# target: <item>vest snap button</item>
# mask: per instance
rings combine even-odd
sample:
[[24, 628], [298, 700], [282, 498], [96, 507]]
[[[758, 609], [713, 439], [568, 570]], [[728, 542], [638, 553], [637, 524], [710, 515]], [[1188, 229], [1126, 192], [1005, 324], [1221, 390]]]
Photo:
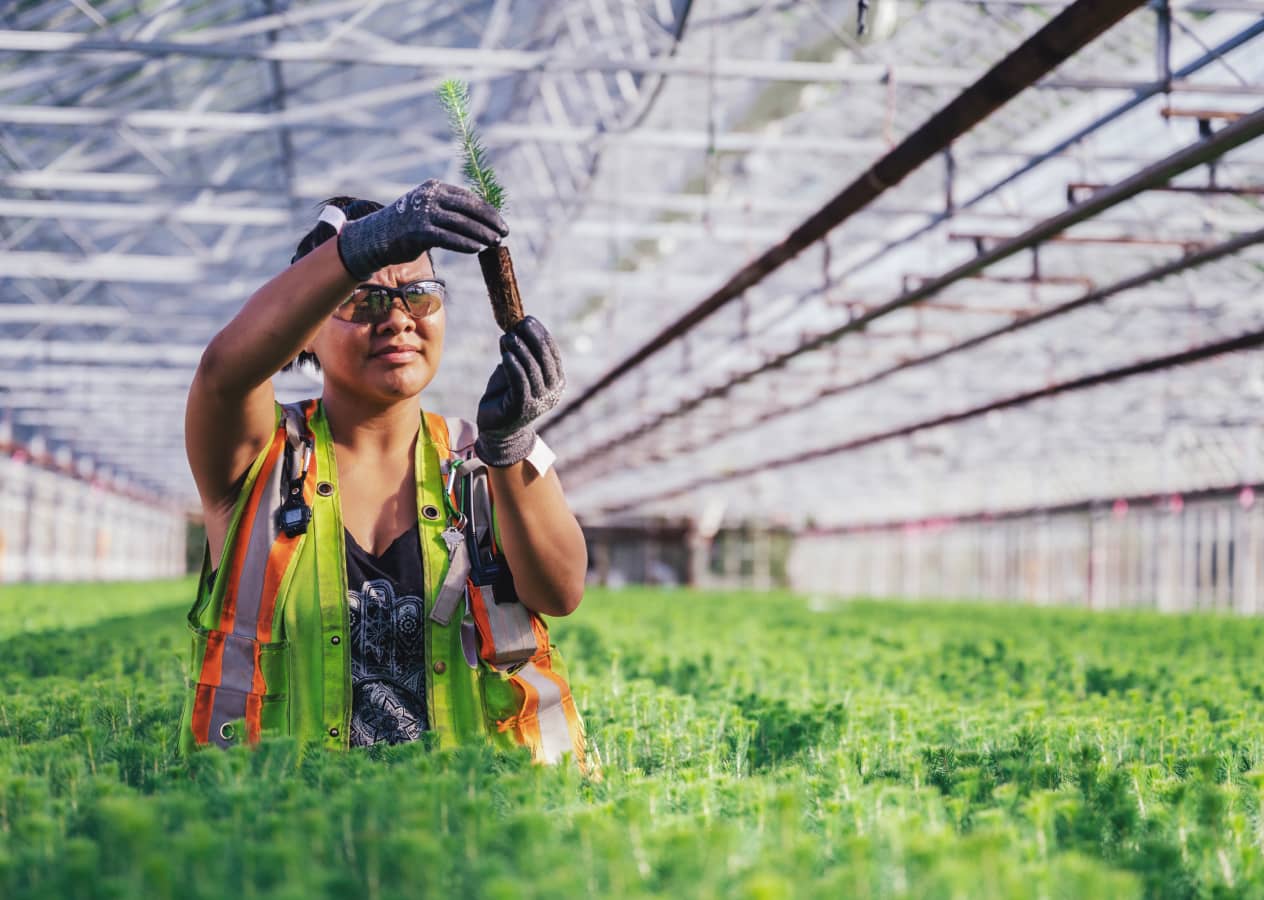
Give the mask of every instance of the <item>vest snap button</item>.
[[333, 635], [330, 640], [331, 640], [331, 644], [336, 645], [340, 644], [340, 636], [336, 635]]
[[428, 520], [436, 520], [440, 517], [440, 512], [438, 508], [432, 505], [425, 505], [422, 510], [422, 516]]
[[434, 672], [438, 674], [443, 674], [446, 670], [446, 664], [441, 660], [434, 662], [433, 668]]
[[329, 728], [329, 733], [331, 737], [338, 737], [339, 733], [339, 729], [337, 727]]
[[317, 484], [317, 492], [320, 496], [325, 497], [331, 496], [333, 493], [333, 486], [330, 482], [322, 481]]

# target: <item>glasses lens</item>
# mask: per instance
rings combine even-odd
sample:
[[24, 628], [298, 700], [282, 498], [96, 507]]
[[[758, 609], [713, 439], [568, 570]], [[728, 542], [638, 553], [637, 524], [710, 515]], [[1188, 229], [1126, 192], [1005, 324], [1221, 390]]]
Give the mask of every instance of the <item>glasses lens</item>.
[[365, 300], [360, 306], [360, 322], [380, 323], [389, 318], [394, 301], [392, 294], [387, 289], [373, 289], [368, 291]]
[[402, 289], [407, 307], [411, 315], [416, 318], [426, 317], [435, 313], [442, 306], [444, 299], [443, 286], [437, 282], [422, 281], [407, 285]]
[[392, 303], [392, 297], [383, 289], [360, 287], [346, 301], [335, 310], [334, 317], [357, 324], [379, 323], [388, 318]]
[[406, 313], [417, 320], [433, 314], [441, 308], [444, 298], [444, 288], [441, 283], [432, 281], [414, 282], [398, 289], [367, 285], [357, 288], [348, 299], [332, 313], [338, 319], [357, 324], [380, 324], [388, 320], [398, 299]]

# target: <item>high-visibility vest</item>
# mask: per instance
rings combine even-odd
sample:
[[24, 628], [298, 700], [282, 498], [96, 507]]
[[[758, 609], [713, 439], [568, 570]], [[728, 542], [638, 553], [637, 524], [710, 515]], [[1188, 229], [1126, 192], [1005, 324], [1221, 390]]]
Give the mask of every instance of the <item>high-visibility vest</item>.
[[[211, 585], [209, 552], [205, 558], [196, 601], [188, 615], [192, 638], [191, 668], [178, 741], [183, 752], [208, 744], [254, 743], [269, 735], [289, 735], [333, 749], [348, 748], [352, 693], [344, 536], [333, 442], [321, 402], [311, 400], [290, 406], [288, 439], [286, 410], [278, 404], [275, 436], [249, 468], [228, 528], [219, 569]], [[425, 696], [430, 729], [441, 749], [481, 740], [503, 747], [526, 745], [536, 761], [553, 763], [569, 752], [586, 768], [583, 727], [568, 685], [566, 669], [541, 618], [514, 600], [497, 604], [493, 586], [471, 577], [460, 592], [462, 607], [443, 624], [431, 618], [453, 559], [443, 533], [451, 527], [452, 498], [445, 480], [457, 458], [479, 467], [472, 451], [473, 426], [459, 421], [458, 441], [449, 441], [449, 422], [425, 412], [415, 448], [418, 521], [425, 584], [426, 648]], [[312, 513], [305, 532], [291, 537], [277, 525], [283, 488], [293, 484], [297, 463], [296, 426], [305, 428], [312, 445], [300, 494]], [[508, 660], [495, 643], [521, 645], [524, 632], [531, 645]], [[506, 629], [511, 610], [516, 613], [517, 631]], [[472, 477], [465, 488], [478, 495]]]

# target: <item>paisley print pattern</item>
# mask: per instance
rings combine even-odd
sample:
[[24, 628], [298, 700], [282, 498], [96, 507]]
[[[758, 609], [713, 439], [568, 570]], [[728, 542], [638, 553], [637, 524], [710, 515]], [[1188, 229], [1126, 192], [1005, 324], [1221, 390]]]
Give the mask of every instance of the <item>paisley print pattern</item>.
[[415, 740], [427, 729], [424, 668], [426, 636], [420, 551], [415, 527], [397, 539], [380, 558], [371, 556], [347, 536], [348, 585], [360, 585], [348, 591], [349, 632], [353, 697], [350, 731], [350, 745], [363, 746], [379, 742], [396, 743]]

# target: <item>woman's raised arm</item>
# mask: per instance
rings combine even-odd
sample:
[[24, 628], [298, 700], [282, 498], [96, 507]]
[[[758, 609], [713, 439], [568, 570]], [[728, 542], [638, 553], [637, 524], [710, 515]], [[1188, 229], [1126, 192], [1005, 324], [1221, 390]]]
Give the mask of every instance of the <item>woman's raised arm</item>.
[[[286, 269], [254, 293], [238, 314], [212, 339], [203, 354], [190, 389], [185, 420], [186, 452], [208, 520], [208, 532], [218, 531], [210, 520], [219, 512], [232, 511], [235, 485], [274, 433], [275, 423], [274, 394], [270, 378], [299, 354], [340, 301], [354, 289], [356, 283], [339, 259], [336, 241], [328, 241]], [[223, 540], [210, 532], [213, 548]]]
[[498, 212], [466, 189], [429, 179], [389, 206], [343, 225], [335, 239], [324, 242], [259, 289], [205, 350], [191, 386], [186, 411], [186, 451], [206, 514], [213, 564], [218, 562], [218, 551], [237, 483], [271, 436], [276, 421], [271, 377], [308, 345], [326, 319], [357, 285], [385, 266], [411, 261], [433, 247], [468, 253], [499, 240], [509, 232]]

